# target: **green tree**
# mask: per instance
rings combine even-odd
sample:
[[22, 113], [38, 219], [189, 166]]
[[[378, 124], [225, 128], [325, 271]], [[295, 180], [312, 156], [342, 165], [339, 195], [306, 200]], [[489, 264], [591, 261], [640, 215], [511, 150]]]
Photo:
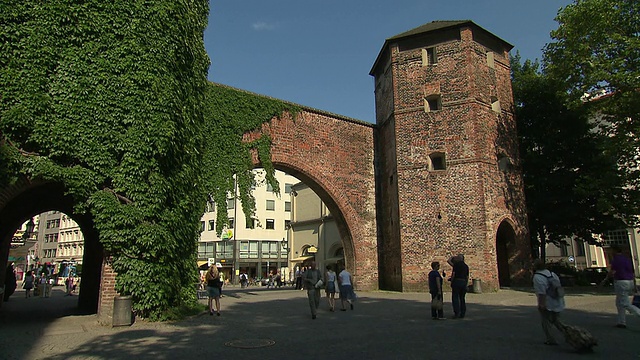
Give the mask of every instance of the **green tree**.
[[556, 19], [559, 24], [559, 28], [551, 33], [553, 41], [546, 46], [544, 52], [546, 71], [562, 85], [562, 89], [568, 92], [571, 107], [586, 107], [591, 114], [593, 121], [598, 121], [598, 130], [610, 136], [609, 151], [615, 154], [617, 163], [625, 172], [626, 180], [629, 186], [638, 187], [640, 180], [640, 135], [640, 64], [640, 2], [624, 0], [578, 0], [559, 11]]
[[585, 107], [571, 108], [566, 105], [568, 98], [560, 83], [541, 71], [538, 63], [528, 60], [522, 63], [518, 55], [512, 59], [512, 79], [519, 139], [529, 223], [534, 253], [541, 249], [541, 258], [545, 256], [543, 244], [550, 242], [558, 244], [566, 237], [574, 237], [592, 243], [596, 241], [593, 235], [625, 226], [623, 219], [633, 214], [634, 203], [629, 199], [637, 199], [637, 193], [625, 187], [624, 175], [607, 149], [608, 137], [596, 131]]

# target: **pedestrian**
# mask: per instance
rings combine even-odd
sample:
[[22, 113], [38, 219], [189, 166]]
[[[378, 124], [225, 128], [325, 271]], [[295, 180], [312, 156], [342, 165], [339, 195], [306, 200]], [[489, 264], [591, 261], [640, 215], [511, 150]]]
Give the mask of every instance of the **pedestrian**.
[[304, 268], [302, 269], [301, 270], [299, 266], [296, 271], [296, 290], [303, 290], [303, 285], [302, 276], [306, 270]]
[[248, 277], [246, 273], [247, 272], [244, 272], [240, 274], [240, 278], [241, 288], [246, 288], [248, 284]]
[[213, 303], [215, 300], [216, 311], [216, 315], [220, 317], [220, 299], [222, 284], [220, 277], [220, 273], [215, 264], [212, 264], [207, 272], [205, 276], [207, 283], [208, 300], [209, 312], [212, 316], [214, 312]]
[[320, 298], [320, 289], [322, 286], [322, 274], [319, 269], [316, 269], [316, 264], [313, 260], [308, 268], [304, 274], [303, 279], [305, 287], [307, 291], [307, 295], [312, 317], [312, 319], [316, 319], [317, 314], [317, 310], [319, 306]]
[[465, 296], [466, 296], [469, 278], [469, 266], [465, 263], [463, 254], [452, 257], [448, 262], [453, 268], [451, 277], [452, 297], [452, 303], [454, 315], [453, 319], [461, 319], [465, 317], [466, 313], [466, 305]]
[[68, 276], [66, 280], [65, 279], [66, 291], [66, 295], [64, 296], [71, 296], [73, 291], [74, 285], [74, 280], [72, 276]]
[[351, 275], [344, 267], [338, 275], [339, 291], [340, 291], [341, 307], [341, 311], [346, 311], [345, 303], [349, 303], [351, 310], [354, 310], [353, 299], [354, 301], [353, 280]]
[[281, 288], [282, 286], [282, 279], [280, 271], [277, 271], [275, 279], [275, 282], [278, 288]]
[[329, 305], [330, 311], [333, 312], [335, 308], [335, 297], [336, 289], [335, 285], [336, 279], [336, 274], [333, 270], [331, 265], [326, 265], [326, 272], [324, 278], [325, 286], [325, 290]]
[[26, 274], [24, 279], [23, 282], [23, 287], [25, 290], [25, 298], [31, 297], [31, 291], [34, 287], [34, 285], [35, 279], [31, 270], [29, 270]]
[[537, 307], [541, 317], [542, 326], [546, 339], [544, 344], [549, 345], [556, 345], [558, 344], [551, 333], [551, 325], [555, 326], [559, 331], [563, 331], [563, 326], [560, 320], [560, 314], [565, 308], [564, 296], [557, 297], [552, 295], [549, 290], [551, 286], [550, 281], [552, 278], [560, 282], [558, 276], [547, 269], [543, 259], [537, 259], [534, 263], [534, 268], [535, 272], [533, 278], [533, 285], [537, 300]]
[[443, 310], [443, 292], [442, 288], [443, 282], [443, 278], [439, 272], [440, 267], [440, 263], [436, 261], [431, 263], [432, 271], [428, 275], [429, 289], [431, 296], [431, 314], [433, 320], [444, 319]]
[[626, 328], [626, 311], [638, 316], [640, 316], [640, 308], [630, 303], [630, 296], [637, 293], [638, 290], [636, 286], [635, 276], [631, 260], [624, 254], [619, 246], [611, 247], [615, 252], [610, 266], [610, 270], [601, 284], [602, 285], [613, 277], [614, 283], [614, 289], [616, 296], [617, 320], [616, 328]]
[[11, 263], [6, 267], [4, 291], [3, 298], [4, 296], [4, 301], [8, 301], [9, 297], [14, 293], [17, 287], [17, 283], [16, 276], [14, 270], [13, 263]]

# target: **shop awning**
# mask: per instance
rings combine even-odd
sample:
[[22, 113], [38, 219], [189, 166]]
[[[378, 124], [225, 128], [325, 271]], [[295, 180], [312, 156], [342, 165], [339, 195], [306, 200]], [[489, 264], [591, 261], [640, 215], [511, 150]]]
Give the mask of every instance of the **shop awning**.
[[294, 262], [303, 262], [310, 259], [312, 259], [316, 256], [310, 255], [312, 256], [303, 256], [295, 258], [293, 258], [289, 261]]

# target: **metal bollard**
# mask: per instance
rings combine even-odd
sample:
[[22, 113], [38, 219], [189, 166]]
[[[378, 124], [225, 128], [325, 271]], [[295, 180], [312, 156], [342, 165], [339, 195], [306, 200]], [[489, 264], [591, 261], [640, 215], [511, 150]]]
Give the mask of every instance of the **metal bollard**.
[[121, 326], [128, 326], [132, 325], [133, 321], [132, 304], [132, 300], [131, 296], [114, 296], [113, 318], [112, 327]]

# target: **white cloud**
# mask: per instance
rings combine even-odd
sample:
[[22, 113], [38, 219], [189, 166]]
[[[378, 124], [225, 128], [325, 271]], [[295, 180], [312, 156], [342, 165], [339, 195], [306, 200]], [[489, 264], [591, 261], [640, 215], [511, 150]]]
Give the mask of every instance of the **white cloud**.
[[252, 28], [257, 31], [269, 31], [275, 29], [277, 26], [277, 24], [271, 23], [261, 22], [257, 22], [253, 24], [252, 23]]

